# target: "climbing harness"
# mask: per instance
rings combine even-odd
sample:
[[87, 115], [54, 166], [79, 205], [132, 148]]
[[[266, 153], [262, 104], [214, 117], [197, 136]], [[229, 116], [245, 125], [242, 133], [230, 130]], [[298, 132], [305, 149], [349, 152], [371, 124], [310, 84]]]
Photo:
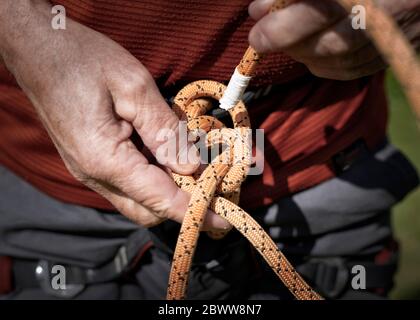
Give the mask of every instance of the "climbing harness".
[[[204, 143], [209, 148], [216, 145], [223, 145], [224, 149], [211, 162], [204, 170], [199, 170], [192, 176], [173, 174], [173, 178], [179, 187], [192, 195], [182, 224], [173, 258], [166, 299], [177, 300], [186, 298], [187, 285], [192, 262], [200, 232], [208, 208], [226, 220], [244, 236], [245, 236], [261, 255], [291, 293], [299, 300], [323, 300], [321, 296], [311, 288], [297, 272], [270, 237], [252, 217], [238, 206], [241, 184], [245, 179], [251, 165], [251, 149], [249, 142], [250, 119], [245, 105], [241, 99], [260, 62], [263, 57], [249, 46], [234, 73], [227, 87], [220, 83], [208, 80], [197, 81], [187, 85], [174, 97], [173, 108], [179, 118], [187, 122], [188, 130], [192, 132], [203, 129], [207, 133]], [[393, 20], [371, 0], [336, 0], [350, 12], [355, 5], [363, 5], [367, 15], [367, 32], [392, 68], [403, 87], [418, 120], [420, 117], [420, 67], [414, 51]], [[212, 109], [211, 99], [219, 101], [221, 108], [227, 110], [235, 128], [226, 128], [224, 124], [215, 118], [205, 114]], [[271, 10], [273, 11], [284, 8], [297, 0], [277, 0]], [[208, 233], [213, 239], [222, 238], [228, 231]]]

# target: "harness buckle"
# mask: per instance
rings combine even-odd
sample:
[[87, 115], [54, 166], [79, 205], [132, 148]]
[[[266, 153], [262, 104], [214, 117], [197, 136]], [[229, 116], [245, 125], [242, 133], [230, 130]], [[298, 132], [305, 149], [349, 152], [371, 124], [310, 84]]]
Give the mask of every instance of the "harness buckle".
[[75, 284], [65, 283], [61, 286], [54, 287], [53, 282], [53, 278], [60, 275], [53, 275], [52, 273], [54, 265], [50, 262], [45, 260], [40, 260], [37, 265], [35, 269], [35, 275], [38, 282], [43, 291], [48, 294], [55, 297], [69, 299], [73, 298], [83, 291], [85, 288], [85, 284]]
[[317, 290], [327, 298], [333, 299], [339, 297], [344, 292], [348, 285], [350, 277], [349, 271], [344, 259], [336, 257], [330, 257], [332, 258], [312, 259], [306, 263], [297, 267], [298, 272], [310, 279], [312, 279]]

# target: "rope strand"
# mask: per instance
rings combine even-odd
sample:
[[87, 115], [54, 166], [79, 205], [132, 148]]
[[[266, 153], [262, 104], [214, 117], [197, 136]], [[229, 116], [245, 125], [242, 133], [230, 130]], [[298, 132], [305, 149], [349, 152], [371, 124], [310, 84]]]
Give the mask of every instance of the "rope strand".
[[[292, 294], [299, 300], [323, 300], [321, 296], [313, 290], [297, 272], [260, 225], [247, 213], [237, 206], [241, 184], [245, 179], [249, 170], [251, 153], [246, 141], [246, 129], [250, 128], [249, 116], [244, 104], [240, 99], [250, 77], [254, 75], [263, 56], [249, 46], [236, 69], [243, 78], [236, 76], [229, 84], [228, 89], [223, 84], [207, 80], [194, 82], [181, 90], [175, 98], [173, 107], [180, 119], [187, 120], [189, 130], [203, 129], [208, 132], [207, 147], [221, 142], [228, 146], [204, 171], [197, 181], [191, 176], [172, 175], [178, 186], [192, 195], [180, 232], [174, 255], [168, 287], [167, 298], [171, 300], [185, 298], [192, 261], [204, 217], [209, 207], [220, 216], [225, 219], [243, 235], [257, 250]], [[420, 121], [420, 65], [412, 48], [393, 20], [371, 0], [336, 0], [350, 12], [355, 5], [363, 4], [369, 18], [367, 22], [367, 32], [390, 65], [401, 83], [410, 102], [415, 115]], [[227, 90], [230, 97], [224, 105], [231, 115], [235, 129], [228, 129], [217, 119], [204, 115], [212, 106], [208, 98], [220, 101]], [[277, 0], [273, 6], [272, 11], [284, 8], [296, 0]], [[227, 232], [209, 234], [215, 238], [223, 237]], [[239, 162], [233, 155], [238, 152], [240, 153]]]

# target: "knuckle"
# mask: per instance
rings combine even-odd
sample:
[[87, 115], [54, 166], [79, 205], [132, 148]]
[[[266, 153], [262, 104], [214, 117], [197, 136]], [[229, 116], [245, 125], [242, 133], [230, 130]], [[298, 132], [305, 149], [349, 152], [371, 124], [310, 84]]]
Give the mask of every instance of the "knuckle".
[[145, 213], [138, 215], [135, 219], [135, 223], [142, 226], [146, 228], [150, 228], [155, 226], [161, 223], [166, 220], [166, 218], [162, 218], [153, 214], [149, 213]]
[[[288, 26], [279, 26], [279, 21], [274, 17], [270, 16], [265, 18], [254, 27], [252, 31], [250, 36], [250, 40], [251, 44], [256, 45], [259, 50], [269, 51], [273, 51], [279, 49], [284, 46], [288, 46], [291, 41], [290, 32], [284, 30]], [[283, 38], [279, 38], [279, 34], [283, 34]], [[283, 32], [277, 32], [282, 27]]]
[[264, 30], [265, 28], [259, 24], [257, 24], [251, 31], [249, 35], [249, 42], [253, 47], [259, 51], [266, 51], [272, 49], [270, 48], [271, 44], [266, 35]]
[[158, 210], [154, 212], [154, 213], [158, 219], [162, 220], [166, 220], [166, 219], [170, 218], [169, 209], [161, 209], [163, 210]]
[[[294, 28], [288, 24], [283, 23], [273, 14], [274, 17], [266, 23], [261, 25], [261, 34], [266, 40], [268, 44], [268, 49], [273, 50], [291, 47], [297, 43], [299, 39], [296, 38]], [[281, 32], [278, 31], [281, 30]]]
[[139, 74], [134, 74], [129, 76], [129, 79], [128, 79], [122, 83], [121, 84], [120, 90], [122, 94], [126, 97], [131, 98], [135, 97], [136, 95], [144, 93], [147, 87], [148, 81], [146, 78], [148, 76], [137, 75]]
[[153, 80], [148, 72], [142, 67], [137, 66], [128, 71], [124, 74], [123, 81], [119, 81], [119, 92], [127, 98], [134, 98], [140, 94], [144, 94], [150, 84]]
[[144, 91], [150, 84], [153, 81], [149, 75], [144, 73], [140, 74], [141, 73], [137, 73], [133, 76], [133, 80], [131, 86], [131, 90], [140, 91]]
[[329, 32], [324, 35], [320, 41], [318, 45], [318, 51], [320, 55], [325, 57], [334, 56], [343, 56], [349, 53], [350, 47], [346, 41], [345, 41], [334, 32]]
[[164, 220], [155, 216], [146, 209], [141, 206], [137, 205], [133, 200], [129, 200], [122, 203], [115, 204], [119, 211], [129, 219], [138, 225], [148, 228], [155, 226]]

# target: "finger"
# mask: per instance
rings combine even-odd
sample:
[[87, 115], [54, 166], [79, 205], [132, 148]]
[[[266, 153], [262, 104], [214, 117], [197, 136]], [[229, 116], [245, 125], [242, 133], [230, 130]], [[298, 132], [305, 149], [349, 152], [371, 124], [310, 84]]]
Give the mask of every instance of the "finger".
[[334, 1], [315, 1], [303, 0], [292, 4], [286, 8], [269, 14], [263, 17], [252, 29], [249, 36], [249, 43], [259, 52], [276, 51], [283, 50], [298, 43], [308, 37], [330, 26], [347, 15], [346, 11]]
[[232, 227], [226, 220], [215, 214], [212, 210], [208, 210], [208, 211], [204, 220], [204, 225], [203, 223], [202, 231], [219, 230], [228, 230]]
[[130, 85], [122, 85], [120, 79], [118, 84], [114, 84], [111, 90], [117, 115], [130, 122], [134, 127], [147, 147], [157, 159], [159, 163], [168, 167], [174, 171], [181, 174], [191, 174], [196, 170], [199, 164], [199, 160], [198, 151], [192, 142], [187, 141], [187, 134], [186, 130], [180, 130], [180, 123], [178, 118], [165, 101], [161, 95], [151, 75], [143, 67], [137, 79], [132, 80]]
[[322, 67], [316, 64], [307, 66], [311, 73], [319, 77], [324, 78], [331, 79], [335, 80], [348, 81], [371, 75], [376, 73], [388, 67], [381, 57], [379, 57], [359, 67], [345, 69], [341, 68], [332, 68]]
[[376, 5], [382, 8], [389, 14], [392, 16], [395, 16], [403, 12], [409, 11], [418, 10], [419, 5], [418, 1], [406, 0], [400, 0], [398, 1], [398, 5], [396, 5], [394, 1], [384, 0], [376, 0]]
[[[148, 228], [158, 225], [168, 219], [160, 217], [150, 210], [142, 205], [127, 197], [110, 190], [102, 185], [96, 189], [104, 197], [110, 202], [111, 202], [116, 209], [130, 220], [139, 225]], [[227, 230], [231, 227], [229, 223], [210, 210], [207, 213], [203, 224], [202, 231], [219, 230]], [[183, 222], [184, 215], [175, 215], [173, 220], [179, 223]]]
[[[100, 155], [89, 154], [85, 155], [86, 159], [82, 159], [83, 165], [83, 171], [87, 177], [85, 183], [94, 190], [99, 192], [108, 198], [113, 194], [131, 199], [149, 210], [158, 217], [164, 219], [175, 217], [177, 212], [183, 211], [187, 206], [189, 199], [180, 190], [168, 174], [160, 168], [149, 163], [145, 157], [138, 151], [133, 143], [127, 138], [119, 142], [108, 140], [102, 142], [100, 150]], [[117, 198], [112, 197], [111, 202]], [[112, 125], [109, 130], [112, 131]]]
[[332, 57], [338, 57], [351, 54], [351, 53], [356, 51], [370, 43], [370, 40], [362, 30], [355, 30], [352, 26], [349, 18], [345, 18], [329, 28], [313, 35], [291, 47], [284, 50], [294, 58], [307, 58], [322, 57], [330, 59]]
[[[116, 209], [132, 221], [145, 227], [153, 227], [169, 219], [177, 222], [181, 224], [183, 221], [187, 207], [191, 197], [190, 194], [180, 191], [180, 200], [175, 200], [175, 202], [172, 209], [162, 211], [159, 213], [153, 211], [126, 196], [122, 195], [111, 189], [107, 188], [103, 185], [102, 185], [100, 193], [114, 205]], [[230, 224], [210, 210], [206, 214], [202, 229], [203, 231], [216, 230], [229, 230]], [[171, 210], [178, 207], [178, 202], [180, 210]]]
[[[185, 214], [179, 214], [179, 212], [175, 212], [167, 211], [167, 217], [162, 217], [162, 213], [157, 213], [138, 203], [114, 188], [102, 183], [97, 183], [94, 189], [108, 200], [121, 213], [136, 224], [143, 226], [147, 228], [155, 226], [169, 219], [173, 220], [182, 224]], [[204, 221], [202, 229], [203, 231], [216, 230], [226, 230], [230, 228], [230, 224], [210, 210], [209, 210]], [[185, 194], [185, 199], [190, 200], [190, 195]], [[183, 212], [185, 213], [187, 209], [185, 208]]]
[[189, 195], [178, 188], [170, 176], [160, 168], [147, 162], [145, 158], [134, 148], [131, 146], [131, 142], [128, 141], [120, 144], [115, 154], [109, 163], [109, 172], [107, 181], [113, 186], [120, 190], [127, 196], [150, 210], [161, 219], [171, 219], [179, 222], [183, 220], [183, 215], [186, 211], [189, 199]]
[[157, 216], [150, 210], [146, 208], [140, 204], [129, 198], [107, 190], [107, 191], [100, 192], [106, 199], [112, 203], [117, 210], [129, 219], [135, 223], [139, 225], [143, 226], [147, 228], [155, 226], [161, 223], [166, 220]]
[[276, 0], [254, 0], [250, 5], [248, 9], [249, 15], [255, 20], [259, 20], [269, 12], [271, 8], [275, 1]]
[[380, 57], [380, 53], [379, 53], [374, 45], [369, 42], [367, 45], [354, 52], [348, 54], [343, 56], [319, 57], [297, 57], [293, 56], [294, 59], [307, 65], [313, 65], [323, 69], [341, 69], [343, 70], [360, 68], [361, 66], [365, 65], [379, 57]]
[[[93, 189], [104, 195], [115, 207], [132, 220], [143, 225], [151, 226], [165, 220], [170, 219], [182, 223], [186, 211], [190, 200], [190, 194], [179, 189], [169, 175], [159, 167], [149, 164], [145, 158], [136, 148], [130, 140], [125, 140], [120, 142], [112, 148], [113, 152], [106, 152], [109, 156], [102, 166], [98, 164], [97, 174], [87, 184]], [[205, 227], [209, 229], [225, 229], [230, 225], [221, 218], [211, 213], [206, 223]]]

